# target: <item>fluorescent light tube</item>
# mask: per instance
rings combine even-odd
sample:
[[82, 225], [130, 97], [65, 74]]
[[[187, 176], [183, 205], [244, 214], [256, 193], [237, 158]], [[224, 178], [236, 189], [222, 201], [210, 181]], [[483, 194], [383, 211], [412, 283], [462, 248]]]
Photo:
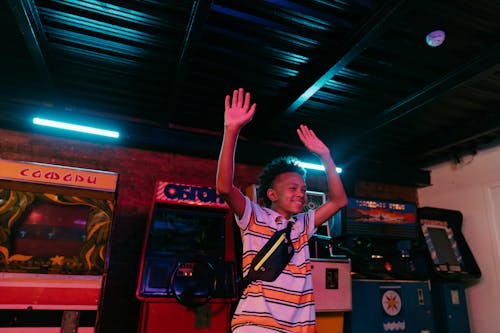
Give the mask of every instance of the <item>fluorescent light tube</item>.
[[[325, 171], [325, 170], [324, 166], [319, 164], [315, 164], [304, 162], [299, 162], [299, 166], [303, 167], [303, 168], [315, 170]], [[341, 172], [342, 174], [342, 168], [338, 167], [336, 167], [336, 172], [340, 174]]]
[[86, 126], [68, 123], [51, 120], [35, 117], [32, 122], [37, 125], [69, 130], [79, 132], [97, 135], [109, 137], [114, 138], [119, 138], [119, 132], [115, 131], [107, 130]]

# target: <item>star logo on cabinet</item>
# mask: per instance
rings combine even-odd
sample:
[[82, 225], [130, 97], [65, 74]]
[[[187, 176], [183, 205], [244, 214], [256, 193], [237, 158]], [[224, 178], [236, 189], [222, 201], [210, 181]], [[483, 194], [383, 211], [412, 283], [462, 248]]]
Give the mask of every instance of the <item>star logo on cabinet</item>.
[[384, 310], [387, 315], [392, 316], [396, 316], [401, 310], [402, 302], [401, 304], [401, 299], [399, 295], [400, 294], [393, 290], [387, 290], [382, 296], [382, 305]]

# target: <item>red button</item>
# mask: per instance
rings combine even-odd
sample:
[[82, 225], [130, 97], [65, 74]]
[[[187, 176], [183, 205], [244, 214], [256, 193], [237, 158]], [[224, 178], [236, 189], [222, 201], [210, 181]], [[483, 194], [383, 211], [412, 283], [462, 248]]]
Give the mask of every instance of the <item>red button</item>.
[[390, 262], [385, 262], [384, 268], [385, 266], [386, 271], [390, 271], [392, 270], [392, 266]]

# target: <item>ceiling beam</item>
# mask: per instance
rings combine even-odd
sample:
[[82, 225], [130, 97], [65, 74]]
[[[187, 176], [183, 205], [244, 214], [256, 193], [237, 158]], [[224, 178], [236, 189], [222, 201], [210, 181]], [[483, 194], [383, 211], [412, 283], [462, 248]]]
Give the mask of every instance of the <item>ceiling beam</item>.
[[458, 128], [452, 128], [448, 131], [441, 130], [433, 135], [431, 140], [422, 143], [421, 147], [414, 155], [419, 157], [419, 164], [426, 165], [430, 160], [434, 165], [436, 162], [436, 157], [444, 157], [448, 155], [468, 153], [487, 147], [500, 138], [500, 112], [494, 111], [484, 116], [476, 117], [468, 121], [461, 122], [465, 125]]
[[178, 56], [177, 67], [178, 80], [180, 80], [191, 58], [192, 46], [201, 37], [204, 26], [209, 14], [212, 1], [210, 0], [197, 0], [193, 2], [188, 23], [185, 30], [185, 34], [182, 43], [181, 49]]
[[45, 39], [36, 6], [32, 0], [8, 0], [9, 6], [16, 20], [19, 29], [24, 39], [25, 44], [34, 62], [43, 84], [46, 89], [53, 90], [53, 82], [46, 63], [42, 48], [43, 48], [44, 40]]
[[497, 44], [469, 62], [458, 68], [450, 72], [411, 95], [386, 109], [373, 118], [371, 121], [364, 125], [364, 129], [358, 131], [355, 137], [358, 138], [385, 126], [402, 117], [412, 112], [420, 109], [437, 98], [455, 89], [480, 76], [487, 75], [491, 70], [495, 66], [500, 62], [500, 44]]
[[[343, 69], [369, 46], [373, 43], [373, 41], [383, 33], [392, 19], [400, 15], [403, 10], [406, 0], [388, 1], [364, 24], [358, 29], [341, 49], [335, 48], [330, 46], [325, 53], [321, 53], [321, 59], [313, 59], [309, 68], [296, 78], [295, 83], [285, 92], [283, 96], [289, 96], [280, 103], [284, 105], [278, 110], [284, 110], [284, 115], [294, 112], [329, 81]], [[324, 59], [332, 59], [329, 65], [319, 67], [316, 60], [320, 63], [325, 63]]]
[[[380, 129], [402, 117], [406, 116], [413, 112], [417, 112], [436, 99], [447, 93], [458, 88], [466, 83], [490, 74], [495, 71], [500, 60], [500, 44], [497, 44], [479, 56], [466, 63], [460, 67], [450, 72], [411, 95], [386, 109], [371, 119], [363, 123], [349, 131], [349, 136], [345, 132], [343, 137], [338, 137], [332, 141], [342, 142], [342, 150], [341, 154], [347, 155], [346, 150], [353, 146], [353, 143], [361, 140], [373, 132]], [[480, 125], [476, 125], [474, 129], [460, 132], [454, 128], [454, 135], [444, 135], [436, 134], [427, 145], [425, 149], [420, 151], [419, 153], [428, 155], [437, 150], [448, 149], [450, 145], [463, 144], [463, 140], [474, 140], [472, 135], [480, 131], [486, 134], [497, 131], [498, 129], [497, 123], [489, 121], [482, 121]], [[359, 152], [352, 158], [351, 163], [364, 157], [364, 154]]]
[[[166, 118], [175, 108], [179, 97], [179, 93], [182, 89], [186, 80], [189, 70], [193, 46], [201, 37], [205, 24], [210, 12], [210, 8], [212, 4], [212, 0], [195, 0], [192, 5], [189, 19], [186, 25], [184, 37], [179, 51], [177, 59], [175, 77], [169, 87], [169, 92], [164, 95], [166, 95], [167, 109]], [[169, 121], [165, 120], [163, 122], [166, 126]]]

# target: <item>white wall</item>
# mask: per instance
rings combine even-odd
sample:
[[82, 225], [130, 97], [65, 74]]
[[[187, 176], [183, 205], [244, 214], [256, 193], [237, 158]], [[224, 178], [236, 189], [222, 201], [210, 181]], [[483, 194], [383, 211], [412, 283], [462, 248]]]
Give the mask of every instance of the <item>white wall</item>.
[[495, 333], [500, 332], [500, 181], [500, 146], [480, 151], [474, 156], [467, 155], [462, 158], [462, 163], [456, 165], [451, 162], [437, 165], [430, 168], [432, 186], [424, 188], [418, 190], [419, 206], [426, 206], [457, 210], [461, 212], [464, 218], [462, 232], [482, 272], [482, 278], [478, 283], [466, 289], [471, 329], [473, 333]]

